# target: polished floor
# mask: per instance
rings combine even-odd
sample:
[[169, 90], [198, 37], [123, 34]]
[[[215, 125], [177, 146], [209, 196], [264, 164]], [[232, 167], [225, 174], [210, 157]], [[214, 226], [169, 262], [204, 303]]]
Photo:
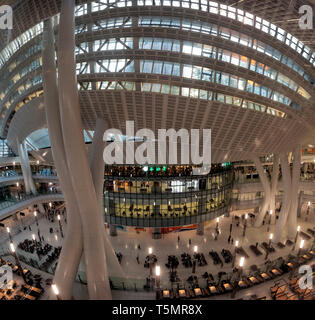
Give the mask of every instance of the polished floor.
[[[165, 235], [159, 240], [154, 240], [149, 229], [138, 233], [133, 229], [126, 231], [118, 230], [118, 237], [110, 237], [112, 244], [116, 252], [120, 252], [123, 256], [121, 265], [126, 275], [131, 279], [145, 279], [149, 274], [149, 269], [144, 267], [144, 261], [148, 253], [150, 247], [157, 257], [158, 263], [161, 267], [161, 287], [170, 288], [169, 275], [169, 271], [166, 267], [167, 259], [168, 255], [175, 255], [179, 260], [178, 275], [183, 284], [192, 273], [192, 268], [185, 268], [180, 261], [180, 254], [187, 253], [193, 255], [194, 247], [198, 246], [198, 252], [203, 253], [209, 265], [201, 267], [197, 266], [195, 275], [200, 277], [199, 285], [206, 285], [205, 280], [201, 279], [201, 275], [207, 271], [215, 276], [222, 271], [229, 273], [232, 271], [231, 264], [218, 265], [214, 265], [209, 253], [210, 249], [216, 251], [220, 254], [222, 248], [230, 250], [233, 255], [235, 246], [228, 243], [228, 239], [230, 227], [234, 215], [241, 217], [245, 213], [251, 212], [248, 210], [231, 212], [231, 217], [221, 217], [219, 224], [220, 233], [217, 240], [214, 240], [215, 234], [216, 221], [209, 222], [205, 227], [205, 231], [203, 236], [196, 235], [196, 230], [169, 233]], [[240, 242], [239, 246], [243, 248], [249, 256], [245, 261], [244, 270], [248, 269], [252, 265], [263, 266], [265, 262], [265, 252], [259, 245], [258, 248], [264, 254], [257, 258], [248, 247], [252, 244], [268, 242], [269, 236], [273, 231], [275, 226], [271, 225], [268, 233], [268, 223], [260, 228], [253, 228], [249, 217], [245, 237], [243, 237], [243, 226], [242, 221], [237, 228], [234, 218], [232, 233], [232, 238]], [[39, 229], [41, 234], [48, 243], [55, 247], [62, 244], [62, 239], [58, 222], [51, 223], [44, 217], [39, 220]], [[31, 239], [34, 233], [38, 238], [38, 226], [35, 223], [31, 225], [31, 232], [28, 228], [13, 237], [15, 245], [27, 238]], [[299, 237], [295, 251], [292, 251], [292, 246], [281, 249], [274, 245], [276, 252], [269, 255], [268, 259], [274, 260], [280, 257], [284, 257], [291, 253], [297, 253], [301, 237]], [[315, 224], [315, 214], [311, 213], [306, 220], [305, 212], [302, 212], [302, 217], [298, 218], [298, 223], [304, 233], [309, 228], [314, 228]], [[266, 291], [263, 284], [254, 288], [242, 291], [241, 296], [250, 295], [260, 290], [264, 292]], [[87, 298], [86, 287], [78, 285], [76, 298]], [[117, 291], [113, 293], [113, 297], [118, 299], [131, 297], [133, 293], [125, 293]], [[1, 238], [1, 246], [4, 248], [8, 243], [8, 237]], [[305, 241], [305, 247], [312, 247], [314, 239]], [[66, 231], [66, 225], [63, 216], [61, 220], [64, 234]], [[36, 255], [27, 254], [21, 251], [19, 253], [36, 259]], [[149, 299], [153, 299], [155, 295], [142, 293]], [[236, 263], [237, 267], [241, 256], [237, 254]], [[216, 298], [224, 299], [229, 297], [221, 296]], [[137, 255], [141, 264], [137, 264]], [[266, 288], [270, 288], [271, 284], [266, 284]], [[53, 228], [53, 233], [50, 233], [50, 228]], [[284, 234], [282, 242], [286, 240]], [[49, 298], [46, 294], [42, 298]], [[45, 279], [48, 277], [52, 275], [45, 275]], [[191, 239], [191, 245], [189, 245], [189, 239]], [[178, 243], [178, 236], [181, 238]], [[141, 248], [139, 251], [138, 246], [139, 244]]]

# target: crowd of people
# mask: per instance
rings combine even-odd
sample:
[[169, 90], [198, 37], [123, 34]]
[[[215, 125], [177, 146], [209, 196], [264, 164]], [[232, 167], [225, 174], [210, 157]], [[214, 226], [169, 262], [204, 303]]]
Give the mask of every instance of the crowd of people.
[[[105, 176], [136, 177], [158, 177], [181, 176], [179, 177], [191, 176], [193, 173], [194, 167], [190, 166], [178, 166], [172, 165], [174, 166], [152, 166], [154, 167], [146, 166], [125, 166], [105, 167]], [[211, 165], [211, 173], [218, 173], [223, 171], [225, 169], [220, 165]]]
[[172, 270], [170, 271], [174, 271], [175, 268], [176, 270], [179, 264], [178, 258], [176, 256], [172, 255], [170, 256], [168, 256], [168, 262], [164, 265], [168, 268]]
[[144, 264], [145, 269], [146, 268], [154, 268], [158, 260], [157, 259], [156, 255], [151, 254], [147, 256], [146, 256]]
[[35, 253], [40, 257], [43, 256], [47, 255], [52, 249], [53, 248], [50, 244], [46, 243], [43, 247], [42, 244], [38, 242], [33, 240], [25, 239], [24, 241], [18, 244], [18, 248], [19, 248], [24, 251], [32, 254]]
[[194, 259], [197, 260], [199, 266], [206, 266], [208, 264], [203, 253], [194, 253]]
[[46, 259], [44, 263], [43, 263], [41, 267], [44, 269], [47, 269], [54, 261], [58, 260], [61, 252], [62, 247], [57, 247], [56, 249], [55, 247], [51, 253], [52, 254], [48, 254]]

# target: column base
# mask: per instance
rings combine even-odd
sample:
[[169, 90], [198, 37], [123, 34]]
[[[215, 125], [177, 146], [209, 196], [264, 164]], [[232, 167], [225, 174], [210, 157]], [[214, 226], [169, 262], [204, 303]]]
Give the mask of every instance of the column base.
[[162, 238], [162, 236], [161, 229], [159, 228], [153, 228], [152, 233], [152, 239], [157, 240]]
[[199, 223], [197, 227], [196, 234], [200, 236], [204, 235], [204, 223], [202, 222], [203, 223]]
[[110, 224], [109, 227], [109, 232], [110, 236], [114, 237], [118, 235], [117, 233], [117, 229], [115, 225]]

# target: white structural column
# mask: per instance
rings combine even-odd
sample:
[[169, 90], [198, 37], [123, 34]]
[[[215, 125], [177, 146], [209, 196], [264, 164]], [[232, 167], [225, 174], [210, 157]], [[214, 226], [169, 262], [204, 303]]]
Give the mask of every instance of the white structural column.
[[25, 143], [24, 144], [24, 155], [26, 168], [27, 172], [27, 176], [29, 183], [30, 188], [32, 193], [35, 195], [37, 194], [36, 186], [35, 185], [32, 174], [30, 164], [28, 155]]
[[294, 238], [296, 234], [297, 222], [297, 216], [299, 192], [300, 179], [301, 155], [301, 147], [299, 144], [294, 150], [293, 157], [294, 155], [293, 164], [292, 174], [291, 195], [291, 205], [289, 214], [288, 219], [288, 237], [292, 239], [293, 238]]
[[27, 172], [26, 163], [24, 157], [25, 157], [24, 152], [24, 147], [22, 143], [20, 143], [17, 139], [17, 147], [20, 159], [21, 167], [23, 175], [25, 190], [26, 194], [30, 194], [31, 193], [31, 189], [29, 183], [28, 175]]
[[50, 139], [54, 161], [57, 171], [60, 185], [62, 189], [67, 208], [67, 230], [55, 274], [54, 281], [60, 292], [60, 297], [65, 300], [71, 299], [73, 286], [82, 254], [82, 235], [80, 215], [76, 200], [72, 187], [65, 156], [65, 152], [60, 121], [60, 116], [56, 72], [55, 53], [53, 28], [51, 19], [44, 21], [43, 46], [43, 73], [44, 95], [44, 100], [46, 112], [46, 116]]
[[270, 202], [271, 193], [270, 182], [269, 182], [265, 173], [262, 165], [259, 158], [255, 156], [253, 160], [254, 162], [257, 170], [259, 174], [260, 180], [262, 183], [265, 195], [263, 204], [261, 209], [256, 219], [255, 223], [255, 227], [259, 227], [261, 226], [266, 213], [269, 208]]
[[306, 162], [304, 162], [303, 167], [304, 176], [306, 176], [308, 168], [308, 163]]
[[93, 140], [89, 154], [89, 159], [96, 195], [98, 200], [99, 208], [99, 212], [102, 220], [103, 230], [104, 243], [107, 263], [108, 269], [108, 274], [113, 277], [125, 278], [125, 275], [120, 264], [119, 263], [114, 250], [111, 244], [105, 229], [104, 222], [103, 188], [104, 184], [104, 167], [103, 152], [105, 147], [105, 143], [103, 140], [104, 132], [108, 129], [108, 125], [106, 121], [98, 118], [96, 122], [96, 128], [94, 133]]
[[59, 99], [62, 129], [64, 143], [68, 168], [80, 213], [83, 236], [83, 242], [89, 295], [90, 299], [96, 300], [103, 299], [111, 299], [111, 292], [109, 282], [104, 245], [103, 229], [104, 227], [99, 211], [99, 207], [84, 141], [80, 111], [78, 94], [76, 73], [74, 16], [75, 4], [75, 0], [63, 0], [61, 8], [59, 30], [58, 60], [59, 84]]
[[[103, 203], [103, 196], [104, 174], [104, 166], [103, 153], [105, 146], [105, 144], [103, 140], [103, 136], [109, 125], [102, 119], [98, 118], [96, 122], [96, 127], [94, 133], [93, 140], [89, 154], [89, 161], [92, 175], [95, 188], [95, 192], [98, 199], [98, 203], [101, 204]], [[103, 204], [100, 209], [102, 212]], [[103, 219], [103, 213], [101, 212], [102, 217]]]
[[286, 225], [289, 212], [291, 203], [291, 177], [290, 168], [288, 162], [288, 155], [285, 153], [280, 155], [280, 159], [282, 174], [282, 178], [284, 190], [284, 194], [282, 204], [281, 210], [279, 216], [279, 218], [276, 224], [275, 230], [275, 234], [273, 238], [273, 242], [276, 243], [280, 241], [284, 228]]
[[275, 207], [275, 202], [276, 204], [275, 198], [278, 185], [279, 169], [279, 163], [280, 159], [279, 155], [275, 154], [274, 156], [273, 163], [273, 168], [271, 185], [271, 189], [270, 208], [269, 206], [270, 212], [272, 209], [271, 223], [274, 224], [275, 224], [276, 220]]
[[42, 203], [39, 203], [38, 205], [38, 209], [40, 213], [44, 215], [46, 212], [44, 208]]

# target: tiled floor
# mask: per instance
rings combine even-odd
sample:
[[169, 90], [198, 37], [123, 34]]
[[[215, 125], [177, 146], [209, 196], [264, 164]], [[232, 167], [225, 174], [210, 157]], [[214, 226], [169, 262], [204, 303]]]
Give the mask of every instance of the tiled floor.
[[[168, 255], [175, 255], [178, 257], [180, 264], [177, 270], [181, 280], [186, 280], [192, 273], [191, 268], [184, 268], [180, 260], [180, 255], [185, 252], [192, 255], [194, 246], [198, 246], [198, 252], [203, 252], [209, 265], [202, 267], [197, 266], [196, 275], [200, 276], [205, 272], [212, 273], [215, 277], [220, 271], [231, 272], [231, 263], [224, 264], [223, 268], [214, 265], [209, 255], [209, 250], [215, 250], [220, 254], [222, 248], [228, 249], [234, 254], [234, 245], [228, 243], [228, 237], [233, 214], [240, 216], [249, 210], [245, 211], [232, 212], [230, 218], [222, 217], [219, 224], [220, 233], [218, 240], [214, 241], [216, 221], [212, 221], [206, 225], [204, 236], [197, 236], [195, 230], [191, 231], [178, 232], [165, 235], [159, 240], [153, 240], [150, 231], [137, 233], [131, 229], [126, 232], [122, 231], [118, 231], [118, 236], [110, 238], [115, 251], [123, 253], [122, 268], [130, 279], [145, 279], [149, 274], [149, 269], [143, 267], [144, 259], [148, 254], [148, 248], [152, 247], [153, 253], [158, 257], [158, 263], [161, 267], [161, 287], [170, 287], [168, 270], [165, 265]], [[242, 222], [238, 228], [234, 222], [233, 225], [232, 236], [234, 241], [239, 240], [241, 245], [245, 250], [249, 254], [250, 258], [245, 260], [245, 269], [254, 264], [258, 266], [263, 265], [265, 261], [265, 251], [260, 247], [258, 247], [264, 255], [257, 257], [249, 250], [249, 245], [264, 242], [268, 242], [269, 235], [274, 229], [274, 224], [270, 228], [270, 232], [267, 234], [267, 225], [257, 228], [252, 227], [249, 218], [245, 237], [242, 236], [243, 230]], [[41, 233], [47, 242], [54, 246], [58, 246], [62, 244], [62, 239], [60, 234], [58, 222], [52, 223], [43, 218], [39, 222], [39, 228]], [[33, 223], [31, 232], [28, 229], [15, 236], [13, 240], [16, 244], [26, 238], [31, 239], [33, 233], [37, 236], [37, 226]], [[301, 227], [302, 231], [306, 232], [307, 228], [313, 228], [315, 225], [315, 214], [309, 216], [308, 221], [305, 221], [305, 216], [298, 219], [298, 223]], [[268, 256], [270, 260], [274, 260], [279, 257], [287, 255], [292, 252], [292, 247], [280, 249], [275, 246], [276, 252]], [[76, 298], [83, 298], [87, 296], [86, 287], [78, 284], [76, 290], [78, 294]], [[119, 298], [123, 298], [132, 297], [134, 293], [122, 292], [121, 293], [114, 291], [113, 296]], [[253, 291], [257, 292], [259, 286], [247, 290], [249, 295]], [[305, 246], [311, 246], [313, 243], [313, 239], [305, 242]], [[143, 296], [149, 299], [153, 297], [152, 293], [148, 295], [143, 292]], [[66, 232], [66, 225], [64, 219], [62, 218], [63, 231]], [[8, 244], [8, 239], [1, 239], [3, 245]], [[140, 264], [137, 263], [136, 258], [139, 254]], [[51, 227], [54, 229], [54, 233], [48, 232]], [[239, 263], [240, 255], [236, 260], [236, 266]], [[247, 294], [245, 289], [241, 295]], [[136, 292], [135, 295], [139, 296], [140, 292]], [[178, 242], [178, 234], [181, 240]], [[282, 242], [286, 240], [284, 235]], [[191, 245], [189, 245], [189, 239], [191, 239]], [[140, 243], [141, 249], [137, 249]], [[45, 296], [42, 298], [49, 298]]]
[[[165, 266], [168, 254], [177, 256], [180, 262], [180, 255], [185, 252], [193, 255], [194, 245], [198, 245], [198, 251], [204, 254], [209, 265], [202, 267], [197, 266], [196, 275], [200, 275], [206, 272], [216, 275], [219, 271], [232, 272], [231, 264], [224, 264], [223, 268], [214, 265], [209, 255], [209, 250], [215, 250], [220, 254], [222, 248], [228, 249], [234, 254], [234, 246], [227, 241], [232, 218], [221, 218], [219, 224], [220, 234], [217, 241], [214, 241], [216, 221], [210, 223], [206, 226], [204, 236], [197, 236], [195, 231], [188, 231], [166, 235], [160, 240], [153, 240], [149, 231], [138, 234], [135, 232], [126, 232], [118, 231], [118, 236], [110, 239], [115, 249], [123, 254], [122, 266], [126, 273], [132, 278], [138, 278], [149, 274], [149, 270], [143, 267], [143, 263], [148, 253], [148, 248], [151, 247], [158, 259], [158, 263], [161, 267], [161, 285], [168, 285], [168, 270]], [[263, 254], [262, 256], [256, 257], [249, 248], [250, 245], [269, 241], [269, 234], [272, 233], [275, 226], [272, 225], [268, 234], [266, 225], [259, 228], [250, 227], [248, 223], [245, 237], [242, 236], [243, 228], [241, 224], [237, 228], [234, 223], [232, 233], [233, 240], [239, 240], [241, 245], [251, 258], [245, 260], [245, 269], [254, 264], [259, 266], [265, 263], [265, 252], [260, 246], [258, 247]], [[287, 255], [292, 252], [292, 247], [287, 247], [280, 250], [275, 246], [276, 252], [269, 255], [268, 259], [273, 260], [279, 257]], [[302, 230], [306, 231], [309, 227], [313, 228], [315, 225], [315, 215], [312, 215], [306, 223], [304, 216], [298, 221]], [[192, 273], [191, 267], [187, 269], [180, 263], [178, 271], [180, 279], [187, 279]], [[137, 264], [136, 258], [139, 253], [141, 265]], [[314, 240], [310, 240], [305, 245], [311, 246]], [[239, 263], [240, 256], [237, 256], [236, 265]], [[136, 249], [139, 243], [141, 246], [141, 250]], [[181, 238], [178, 244], [178, 234]], [[236, 215], [241, 215], [241, 212], [237, 212]], [[191, 238], [192, 244], [188, 245]], [[285, 242], [285, 236], [281, 241]]]

